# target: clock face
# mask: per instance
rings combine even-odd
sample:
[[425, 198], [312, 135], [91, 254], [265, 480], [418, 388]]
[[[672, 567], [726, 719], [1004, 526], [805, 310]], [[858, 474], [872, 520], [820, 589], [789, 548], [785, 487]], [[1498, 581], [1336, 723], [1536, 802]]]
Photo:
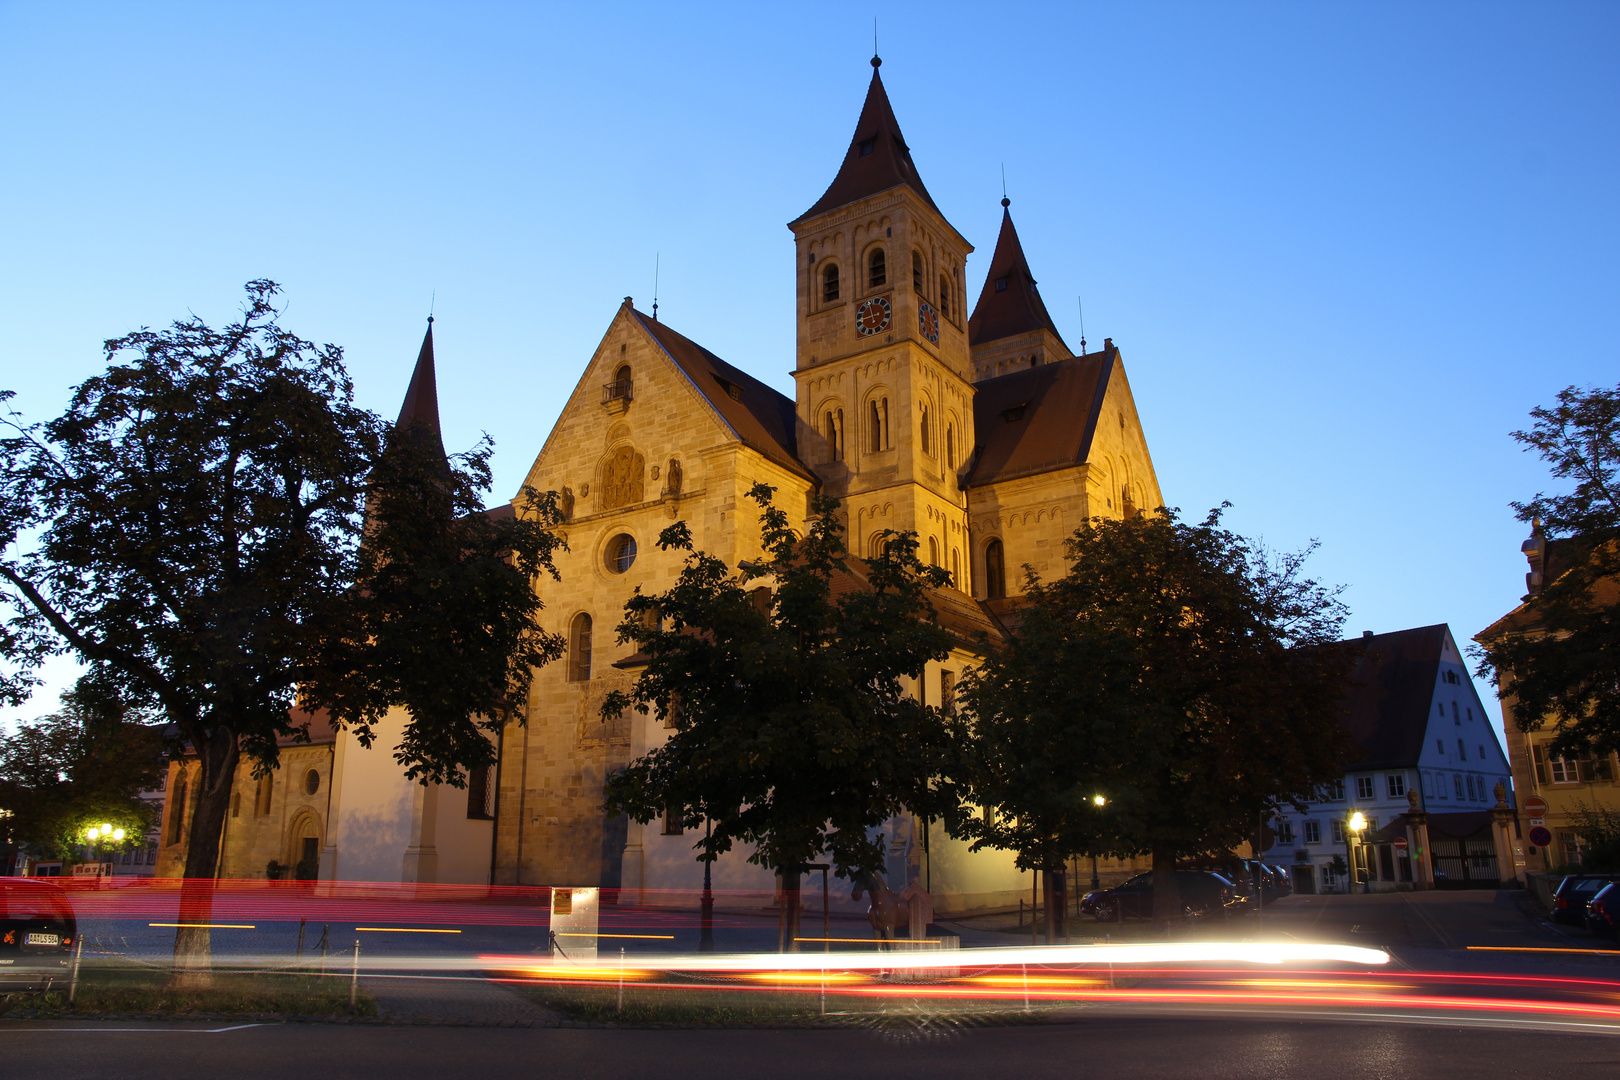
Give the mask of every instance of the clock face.
[[857, 329], [862, 335], [869, 336], [884, 332], [891, 325], [892, 305], [887, 295], [868, 299], [859, 305], [856, 315]]
[[925, 301], [919, 300], [919, 329], [922, 335], [932, 343], [937, 344], [939, 339], [939, 319], [937, 311]]

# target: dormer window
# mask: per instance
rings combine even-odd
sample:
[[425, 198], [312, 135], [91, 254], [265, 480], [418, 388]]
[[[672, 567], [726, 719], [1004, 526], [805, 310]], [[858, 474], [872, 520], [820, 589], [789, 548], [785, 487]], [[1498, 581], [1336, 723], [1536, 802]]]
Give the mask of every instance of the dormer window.
[[1002, 276], [995, 280], [994, 290], [998, 293], [1005, 292], [1007, 289], [1009, 281], [1009, 276]]
[[837, 301], [839, 297], [839, 271], [836, 264], [828, 264], [822, 274], [823, 303]]
[[871, 155], [875, 150], [876, 136], [859, 141], [857, 144], [858, 157], [863, 158]]
[[884, 250], [880, 247], [873, 250], [869, 258], [869, 288], [877, 288], [886, 285], [886, 259]]
[[1010, 423], [1020, 421], [1024, 416], [1027, 403], [1013, 406], [1002, 411], [1001, 414], [1005, 422]]

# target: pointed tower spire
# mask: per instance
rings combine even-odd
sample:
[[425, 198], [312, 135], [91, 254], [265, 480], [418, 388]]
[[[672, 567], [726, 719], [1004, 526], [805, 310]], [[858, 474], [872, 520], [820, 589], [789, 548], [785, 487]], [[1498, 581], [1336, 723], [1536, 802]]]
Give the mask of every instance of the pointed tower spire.
[[437, 451], [440, 458], [445, 456], [441, 434], [437, 396], [432, 324], [434, 320], [430, 314], [427, 328], [396, 425], [398, 431], [409, 431], [418, 438], [429, 440], [428, 447]]
[[907, 185], [920, 195], [930, 208], [939, 211], [919, 176], [878, 72], [882, 60], [874, 55], [871, 61], [874, 70], [860, 117], [842, 166], [829, 187], [817, 202], [795, 221], [800, 221], [900, 185]]
[[1010, 200], [1003, 197], [1003, 216], [997, 242], [983, 289], [969, 322], [969, 344], [973, 347], [1032, 332], [1044, 331], [1056, 338], [1064, 356], [1073, 355], [1064, 344], [1041, 298], [1010, 215]]

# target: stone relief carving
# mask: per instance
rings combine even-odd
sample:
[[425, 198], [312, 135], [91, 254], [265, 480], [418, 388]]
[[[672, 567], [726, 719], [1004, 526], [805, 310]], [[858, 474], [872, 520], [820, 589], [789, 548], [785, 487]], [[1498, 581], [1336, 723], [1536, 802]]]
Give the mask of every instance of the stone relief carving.
[[642, 502], [644, 498], [646, 465], [644, 456], [629, 446], [622, 446], [612, 454], [604, 466], [601, 499], [601, 509], [607, 510]]
[[671, 458], [668, 464], [667, 481], [666, 489], [671, 496], [677, 496], [681, 494], [684, 480], [684, 471], [679, 459]]
[[564, 485], [559, 500], [559, 507], [564, 521], [572, 520], [576, 499], [574, 492], [570, 486]]

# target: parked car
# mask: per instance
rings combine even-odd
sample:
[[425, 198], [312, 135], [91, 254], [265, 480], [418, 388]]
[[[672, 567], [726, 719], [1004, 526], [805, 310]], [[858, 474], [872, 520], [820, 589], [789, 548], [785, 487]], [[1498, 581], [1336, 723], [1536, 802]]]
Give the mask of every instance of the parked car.
[[[1080, 909], [1100, 921], [1112, 921], [1122, 918], [1151, 918], [1153, 913], [1153, 876], [1150, 872], [1141, 874], [1114, 888], [1087, 893], [1082, 899]], [[1233, 904], [1242, 902], [1232, 881], [1219, 873], [1208, 870], [1177, 869], [1175, 873], [1182, 904], [1188, 914], [1201, 915], [1221, 910]]]
[[1565, 877], [1554, 892], [1552, 917], [1554, 922], [1578, 926], [1584, 925], [1586, 906], [1595, 894], [1615, 878], [1610, 874], [1578, 874]]
[[77, 932], [75, 917], [66, 890], [38, 879], [6, 877], [0, 879], [0, 990], [50, 989], [51, 984], [65, 982], [70, 974], [71, 956]]
[[1251, 859], [1230, 856], [1182, 861], [1177, 865], [1182, 869], [1196, 869], [1214, 871], [1234, 883], [1239, 903], [1249, 904], [1256, 879], [1260, 885], [1262, 904], [1268, 903], [1292, 890], [1286, 874], [1275, 868]]
[[1278, 895], [1280, 897], [1292, 895], [1293, 890], [1293, 884], [1291, 875], [1288, 868], [1274, 864], [1266, 864], [1269, 870], [1273, 873]]
[[1611, 882], [1598, 891], [1588, 903], [1585, 920], [1588, 931], [1594, 935], [1620, 943], [1620, 883]]

